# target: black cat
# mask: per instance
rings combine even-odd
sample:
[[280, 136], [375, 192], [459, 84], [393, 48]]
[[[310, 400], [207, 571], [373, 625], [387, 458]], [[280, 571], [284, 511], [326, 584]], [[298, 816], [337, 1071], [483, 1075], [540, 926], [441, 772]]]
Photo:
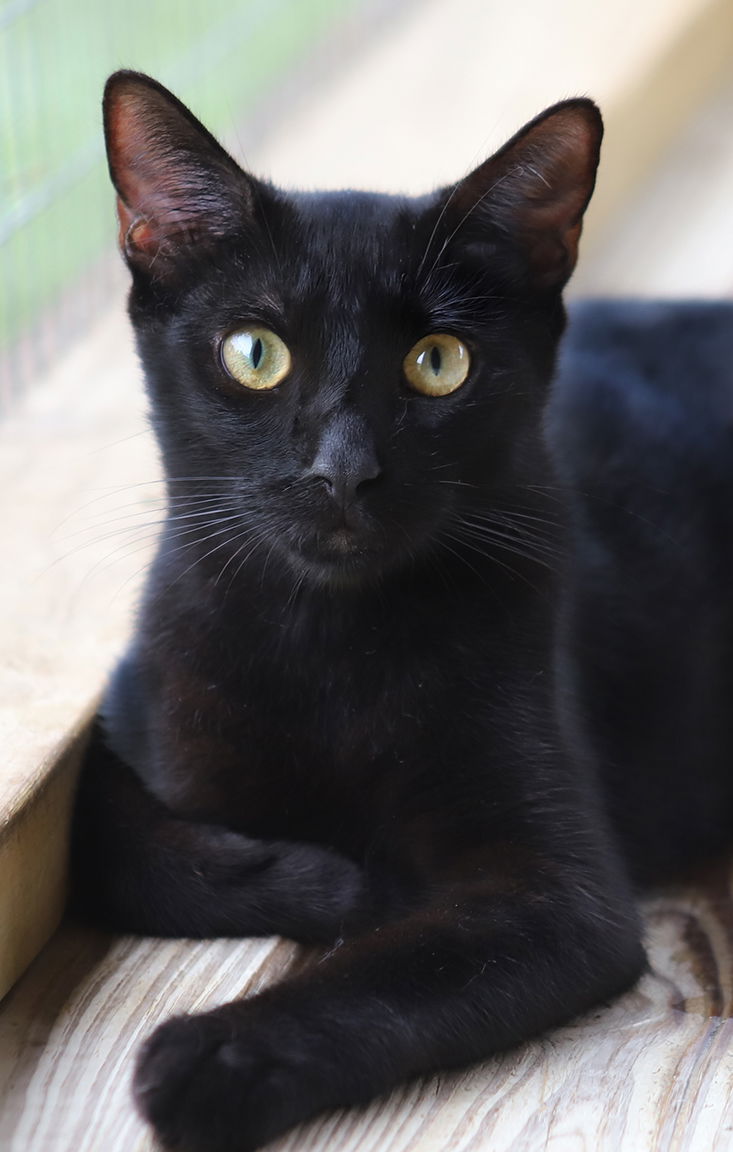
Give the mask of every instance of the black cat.
[[[406, 1078], [478, 1059], [522, 1041], [629, 987], [645, 966], [634, 886], [723, 843], [731, 823], [729, 586], [733, 330], [730, 307], [587, 306], [571, 329], [549, 415], [544, 414], [565, 317], [560, 293], [574, 266], [582, 216], [593, 189], [603, 125], [590, 100], [570, 100], [547, 110], [463, 181], [422, 199], [351, 193], [288, 195], [243, 173], [185, 107], [150, 78], [122, 71], [108, 81], [104, 106], [109, 165], [118, 196], [122, 246], [133, 277], [130, 306], [168, 482], [170, 507], [132, 645], [109, 690], [82, 779], [73, 841], [76, 900], [97, 918], [126, 931], [189, 936], [280, 934], [329, 946], [325, 959], [251, 999], [162, 1025], [142, 1050], [134, 1084], [138, 1105], [167, 1147], [195, 1152], [243, 1152], [321, 1110], [364, 1102]], [[551, 469], [544, 444], [546, 422], [557, 462]]]

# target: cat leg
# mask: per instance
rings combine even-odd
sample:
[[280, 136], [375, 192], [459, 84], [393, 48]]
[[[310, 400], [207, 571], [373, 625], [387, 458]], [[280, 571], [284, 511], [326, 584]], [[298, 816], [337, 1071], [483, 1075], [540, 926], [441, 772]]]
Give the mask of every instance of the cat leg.
[[245, 1152], [262, 1146], [293, 1125], [321, 1111], [360, 1104], [412, 1077], [480, 1059], [519, 1043], [627, 989], [639, 975], [645, 962], [634, 907], [568, 880], [568, 886], [506, 895], [450, 890], [428, 908], [353, 939], [304, 972], [248, 1000], [232, 1003], [204, 1015], [173, 1018], [155, 1031], [140, 1054], [135, 1081], [136, 1102], [166, 1147], [187, 1152]]
[[190, 937], [284, 935], [303, 942], [330, 942], [342, 934], [346, 927], [366, 920], [369, 900], [365, 875], [357, 864], [334, 851], [307, 843], [255, 840], [215, 825], [179, 819], [142, 786], [136, 774], [106, 747], [98, 732], [83, 772], [77, 798], [72, 840], [72, 900], [79, 911], [116, 929], [151, 935]]

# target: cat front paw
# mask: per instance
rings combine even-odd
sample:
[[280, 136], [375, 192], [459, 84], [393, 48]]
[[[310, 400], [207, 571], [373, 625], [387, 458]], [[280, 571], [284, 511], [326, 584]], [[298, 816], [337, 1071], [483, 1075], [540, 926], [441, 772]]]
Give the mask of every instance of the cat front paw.
[[151, 1124], [164, 1147], [176, 1152], [251, 1152], [319, 1109], [313, 1105], [318, 1093], [309, 1092], [295, 1045], [295, 1052], [288, 1051], [288, 1038], [274, 1021], [247, 1020], [246, 1004], [203, 1015], [179, 1017], [167, 1021], [154, 1032], [139, 1054], [133, 1087], [137, 1107], [145, 1120]]

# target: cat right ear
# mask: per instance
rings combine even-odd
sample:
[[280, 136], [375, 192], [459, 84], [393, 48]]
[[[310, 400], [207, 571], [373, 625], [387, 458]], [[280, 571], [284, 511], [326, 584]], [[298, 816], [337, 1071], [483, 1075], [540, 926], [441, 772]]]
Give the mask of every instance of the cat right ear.
[[183, 253], [234, 232], [253, 211], [253, 186], [246, 175], [205, 128], [174, 95], [151, 78], [136, 72], [118, 71], [107, 80], [103, 104], [105, 137], [110, 175], [118, 195], [117, 206], [120, 225], [120, 245], [129, 265], [149, 271], [157, 279], [165, 279]]
[[449, 241], [460, 236], [501, 236], [509, 238], [522, 260], [527, 285], [538, 291], [555, 291], [563, 287], [575, 266], [584, 213], [593, 192], [603, 133], [601, 113], [591, 100], [582, 98], [566, 100], [549, 108], [524, 127], [506, 145], [451, 189], [444, 210], [450, 232]]

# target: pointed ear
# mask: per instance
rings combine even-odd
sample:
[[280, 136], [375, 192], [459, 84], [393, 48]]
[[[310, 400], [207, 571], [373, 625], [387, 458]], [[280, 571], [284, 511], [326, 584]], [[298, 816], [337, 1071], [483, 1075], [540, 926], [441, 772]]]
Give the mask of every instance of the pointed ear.
[[149, 77], [127, 70], [114, 73], [106, 83], [103, 105], [105, 137], [110, 174], [118, 196], [121, 247], [130, 265], [151, 270], [157, 278], [165, 277], [185, 249], [232, 233], [252, 209], [252, 186], [245, 175], [214, 138], [170, 92]]
[[476, 229], [490, 223], [492, 229], [511, 238], [518, 245], [532, 287], [542, 290], [561, 289], [575, 267], [583, 215], [593, 192], [603, 132], [601, 115], [595, 104], [587, 99], [573, 99], [553, 106], [529, 123], [498, 152], [456, 185], [451, 194], [451, 217], [461, 219], [457, 232], [467, 223], [476, 240]]

